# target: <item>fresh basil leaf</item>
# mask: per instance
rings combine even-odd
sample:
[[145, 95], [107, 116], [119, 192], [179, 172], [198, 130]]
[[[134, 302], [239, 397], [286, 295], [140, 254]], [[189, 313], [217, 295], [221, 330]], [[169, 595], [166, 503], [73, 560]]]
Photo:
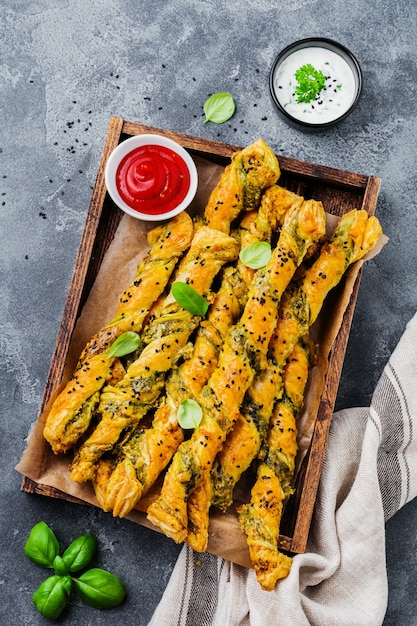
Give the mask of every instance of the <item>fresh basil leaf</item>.
[[54, 560], [53, 563], [53, 570], [54, 568], [56, 574], [60, 576], [65, 576], [69, 573], [69, 569], [63, 558], [61, 556], [57, 555]]
[[86, 567], [90, 562], [97, 548], [97, 539], [92, 533], [87, 533], [75, 539], [65, 551], [61, 557], [67, 566], [70, 572], [77, 572]]
[[95, 608], [102, 609], [107, 609], [112, 608], [120, 604], [124, 598], [126, 593], [124, 585], [118, 577], [108, 571], [97, 568], [92, 568], [84, 573], [78, 578], [73, 579], [77, 593], [83, 601]]
[[203, 416], [203, 412], [201, 407], [195, 400], [191, 399], [185, 399], [180, 404], [177, 412], [177, 416], [178, 422], [181, 427], [185, 429], [190, 429], [197, 428], [201, 422]]
[[175, 299], [184, 309], [193, 314], [205, 317], [208, 307], [208, 301], [202, 296], [192, 287], [188, 283], [178, 281], [173, 283], [172, 288], [172, 293]]
[[240, 252], [239, 257], [242, 263], [252, 269], [258, 269], [265, 266], [270, 260], [272, 253], [270, 244], [267, 242], [254, 242], [244, 247]]
[[24, 551], [27, 557], [33, 562], [43, 567], [52, 568], [55, 557], [59, 554], [59, 546], [58, 541], [55, 535], [45, 522], [41, 521], [33, 527], [25, 544]]
[[209, 121], [220, 124], [230, 119], [233, 115], [235, 111], [235, 104], [232, 95], [229, 93], [215, 93], [208, 98], [204, 104], [204, 108], [205, 118], [204, 123]]
[[[49, 619], [56, 619], [65, 607], [71, 586], [68, 588], [68, 577], [63, 577], [55, 575], [46, 579], [33, 594], [32, 599], [39, 612], [45, 617]], [[71, 583], [71, 579], [69, 579], [70, 585]]]
[[135, 351], [139, 347], [141, 340], [139, 334], [135, 332], [131, 331], [127, 331], [118, 337], [112, 344], [108, 351], [108, 356], [113, 357], [121, 357], [131, 353]]

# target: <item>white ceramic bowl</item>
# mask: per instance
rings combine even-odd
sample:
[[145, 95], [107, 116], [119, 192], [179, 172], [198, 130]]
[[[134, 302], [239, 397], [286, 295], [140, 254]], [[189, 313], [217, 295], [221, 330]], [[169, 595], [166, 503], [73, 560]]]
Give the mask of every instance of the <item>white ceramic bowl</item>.
[[[178, 143], [166, 137], [154, 134], [144, 134], [128, 138], [119, 144], [110, 155], [105, 168], [105, 181], [108, 192], [115, 204], [126, 213], [132, 217], [148, 221], [159, 221], [172, 218], [187, 208], [192, 201], [197, 191], [198, 181], [197, 168], [190, 154]], [[140, 200], [140, 208], [132, 206], [128, 197], [123, 198], [119, 190], [120, 185], [116, 182], [120, 166], [125, 157], [135, 155], [141, 150], [147, 150], [149, 148], [157, 151], [159, 147], [173, 152], [176, 156], [172, 158], [173, 163], [178, 165], [178, 159], [180, 159], [188, 172], [189, 178], [188, 190], [184, 189], [185, 196], [173, 205], [175, 199], [171, 198], [169, 209], [164, 204], [164, 199], [158, 195], [152, 198], [153, 209], [148, 212], [147, 207], [151, 205], [144, 200]], [[149, 161], [148, 165], [151, 170], [155, 167], [162, 170], [165, 175], [165, 168], [171, 161], [155, 152], [153, 162]], [[141, 189], [152, 185], [150, 177], [144, 182], [143, 171], [138, 169], [132, 174], [140, 178]], [[176, 182], [175, 177], [179, 178], [179, 171], [174, 167], [169, 176]]]
[[[360, 66], [354, 55], [344, 46], [334, 41], [324, 38], [308, 38], [294, 42], [281, 51], [274, 61], [270, 74], [270, 91], [277, 108], [287, 121], [296, 126], [312, 130], [324, 130], [344, 120], [354, 109], [360, 97], [362, 86], [362, 75]], [[326, 76], [325, 88], [318, 93], [315, 100], [306, 104], [297, 101], [298, 95], [295, 90], [299, 87], [294, 71], [307, 64], [312, 64], [315, 70], [321, 70]]]

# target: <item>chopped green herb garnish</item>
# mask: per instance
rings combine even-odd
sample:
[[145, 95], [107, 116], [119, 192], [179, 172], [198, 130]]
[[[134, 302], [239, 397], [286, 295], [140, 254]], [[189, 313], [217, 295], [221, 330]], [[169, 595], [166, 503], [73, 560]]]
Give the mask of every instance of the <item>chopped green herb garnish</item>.
[[310, 64], [306, 64], [299, 68], [294, 74], [298, 84], [295, 88], [296, 99], [297, 103], [302, 103], [300, 102], [308, 103], [316, 99], [317, 96], [325, 86], [326, 77], [321, 70], [317, 70]]

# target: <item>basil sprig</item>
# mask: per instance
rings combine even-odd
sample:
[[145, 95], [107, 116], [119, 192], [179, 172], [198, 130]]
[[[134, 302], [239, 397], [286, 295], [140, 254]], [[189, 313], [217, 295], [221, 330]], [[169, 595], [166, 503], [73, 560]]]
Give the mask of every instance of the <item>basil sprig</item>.
[[73, 587], [82, 600], [93, 607], [103, 609], [113, 608], [121, 603], [125, 596], [125, 589], [123, 583], [114, 574], [99, 568], [93, 568], [86, 571], [77, 578], [71, 575], [85, 568], [91, 561], [97, 546], [97, 538], [90, 533], [85, 534], [74, 540], [60, 557], [59, 550], [59, 544], [55, 535], [45, 522], [41, 521], [33, 527], [25, 544], [24, 551], [27, 557], [38, 565], [55, 570], [55, 574], [46, 579], [35, 592], [32, 597], [34, 603], [39, 612], [48, 619], [55, 619], [59, 616], [66, 605]]
[[269, 261], [272, 255], [271, 246], [268, 242], [254, 242], [244, 247], [240, 252], [239, 257], [242, 263], [252, 269], [258, 269], [265, 266]]
[[207, 300], [202, 296], [191, 286], [187, 283], [178, 281], [172, 284], [172, 294], [177, 302], [181, 306], [186, 310], [194, 315], [198, 315], [202, 317], [205, 317], [209, 306]]
[[135, 351], [139, 346], [141, 342], [140, 334], [132, 331], [126, 331], [115, 340], [110, 347], [108, 351], [108, 356], [113, 357], [121, 357], [131, 353]]
[[208, 98], [204, 104], [203, 109], [204, 107], [205, 118], [204, 123], [209, 121], [220, 124], [230, 119], [233, 115], [235, 111], [235, 104], [232, 95], [229, 93], [215, 93]]
[[202, 408], [195, 400], [191, 399], [184, 399], [180, 404], [177, 412], [177, 416], [178, 422], [181, 427], [185, 429], [190, 429], [197, 428], [201, 422], [203, 415]]

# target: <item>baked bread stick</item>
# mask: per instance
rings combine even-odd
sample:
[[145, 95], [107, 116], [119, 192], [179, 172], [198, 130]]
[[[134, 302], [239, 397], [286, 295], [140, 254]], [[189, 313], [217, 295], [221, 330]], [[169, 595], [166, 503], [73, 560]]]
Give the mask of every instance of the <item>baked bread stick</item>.
[[268, 440], [268, 452], [265, 460], [261, 462], [258, 468], [256, 481], [252, 489], [250, 503], [239, 506], [238, 511], [240, 524], [246, 535], [251, 559], [259, 583], [264, 590], [272, 591], [278, 579], [286, 577], [290, 571], [292, 559], [278, 550], [280, 525], [284, 501], [293, 491], [291, 484], [293, 476], [297, 449], [297, 438], [296, 417], [303, 404], [304, 390], [308, 377], [310, 358], [309, 344], [300, 342], [295, 346], [285, 369], [284, 378], [284, 396], [275, 404]]
[[[187, 508], [188, 522], [188, 533], [186, 539], [187, 543], [195, 550], [199, 552], [205, 551], [208, 543], [209, 511], [212, 502], [213, 494], [213, 487], [209, 472], [199, 485], [192, 491], [188, 500]], [[241, 248], [256, 242], [269, 240], [272, 232], [271, 221], [266, 217], [263, 219], [260, 208], [259, 212], [251, 212], [246, 214], [241, 221], [240, 227], [241, 231]], [[241, 277], [248, 287], [251, 283], [256, 271], [245, 265], [239, 260], [237, 268]], [[224, 338], [227, 332], [223, 332]], [[238, 421], [234, 428], [238, 426]], [[274, 216], [274, 224], [276, 223]]]
[[282, 391], [280, 374], [294, 346], [316, 320], [326, 296], [340, 281], [348, 266], [368, 253], [375, 245], [381, 233], [381, 228], [377, 218], [368, 216], [366, 212], [354, 210], [342, 216], [329, 241], [323, 244], [318, 258], [306, 272], [301, 282], [292, 282], [284, 294], [281, 302], [276, 329], [272, 338], [269, 351], [269, 363], [267, 369], [257, 377], [246, 395], [238, 421], [217, 458], [212, 471], [214, 504], [224, 511], [232, 504], [234, 487], [242, 474], [259, 454], [267, 429], [273, 405], [268, 394], [273, 393], [271, 385], [276, 384], [274, 398], [278, 399]]
[[218, 183], [210, 195], [205, 210], [205, 220], [210, 227], [229, 234], [232, 222], [238, 217], [241, 212], [258, 209], [263, 191], [277, 181], [280, 175], [280, 170], [277, 157], [264, 140], [258, 139], [253, 144], [233, 154], [229, 165], [227, 165]]
[[[104, 510], [112, 510], [114, 515], [125, 516], [149, 489], [169, 462], [183, 439], [183, 431], [178, 423], [177, 412], [182, 399], [197, 398], [217, 363], [218, 355], [228, 330], [239, 318], [247, 296], [247, 287], [254, 274], [240, 273], [242, 263], [238, 262], [238, 268], [229, 267], [225, 269], [219, 291], [214, 295], [205, 320], [201, 323], [197, 333], [191, 357], [187, 359], [177, 368], [172, 371], [166, 383], [166, 395], [161, 405], [156, 411], [151, 427], [145, 428], [137, 427], [126, 441], [116, 447], [113, 459], [102, 459], [99, 463], [102, 467], [98, 468], [93, 484], [98, 501]], [[239, 239], [241, 248], [257, 239], [255, 233], [256, 213], [247, 213], [242, 219], [239, 229]]]
[[99, 504], [106, 511], [112, 510], [114, 516], [124, 517], [148, 491], [168, 464], [184, 437], [184, 433], [178, 422], [177, 413], [182, 400], [197, 398], [216, 365], [219, 353], [228, 329], [240, 316], [244, 296], [241, 279], [236, 269], [230, 267], [225, 270], [221, 285], [208, 311], [207, 318], [200, 324], [191, 356], [171, 372], [166, 383], [166, 395], [156, 412], [151, 427], [145, 428], [137, 427], [126, 441], [116, 446], [114, 453], [115, 459], [101, 460], [99, 465], [106, 464], [111, 466], [111, 470], [99, 469], [93, 482], [94, 487]]
[[150, 250], [138, 267], [132, 282], [121, 297], [115, 318], [91, 339], [83, 350], [72, 378], [55, 400], [48, 414], [44, 429], [44, 437], [50, 443], [55, 454], [66, 452], [73, 447], [89, 426], [92, 416], [97, 405], [101, 388], [113, 378], [115, 368], [120, 366], [120, 362], [106, 353], [116, 338], [127, 330], [140, 332], [144, 321], [155, 299], [163, 292], [180, 257], [189, 246], [193, 235], [193, 222], [186, 212], [166, 224], [153, 229], [148, 235]]
[[[136, 425], [144, 416], [149, 409], [154, 406], [164, 387], [166, 373], [172, 368], [200, 321], [200, 316], [190, 313], [181, 307], [170, 292], [166, 299], [159, 317], [148, 325], [142, 336], [143, 350], [136, 361], [131, 364], [122, 380], [113, 386], [106, 385], [102, 391], [98, 408], [99, 422], [91, 434], [78, 450], [70, 467], [70, 478], [78, 483], [94, 478], [97, 460], [106, 452], [112, 449], [125, 429]], [[190, 248], [175, 275], [176, 280], [190, 284], [200, 295], [207, 296], [214, 278], [225, 263], [236, 259], [239, 251], [239, 246], [235, 239], [221, 232], [202, 226], [194, 235]]]
[[[269, 429], [266, 458], [259, 466], [255, 485], [252, 491], [250, 503], [241, 507], [239, 511], [240, 524], [247, 535], [251, 558], [259, 582], [264, 590], [272, 590], [278, 579], [288, 574], [291, 563], [288, 557], [280, 553], [278, 548], [279, 532], [284, 500], [291, 496], [297, 445], [295, 420], [303, 404], [304, 390], [308, 375], [308, 365], [311, 353], [311, 346], [301, 335], [286, 366], [284, 380], [284, 397], [275, 406]], [[316, 320], [327, 293], [337, 284], [349, 265], [360, 259], [374, 247], [381, 233], [381, 228], [377, 219], [369, 216], [363, 211], [351, 211], [341, 218], [329, 242], [324, 244], [317, 260], [306, 273], [299, 287], [295, 284], [292, 290], [301, 295], [299, 305], [292, 307], [309, 327]], [[284, 351], [288, 349], [290, 335], [283, 333], [282, 337], [285, 341]]]
[[301, 207], [290, 212], [285, 218], [278, 242], [267, 265], [256, 272], [241, 319], [229, 332], [219, 358], [219, 363], [199, 397], [199, 402], [203, 412], [203, 420], [189, 440], [182, 443], [175, 455], [165, 477], [160, 497], [148, 508], [148, 519], [177, 542], [183, 541], [188, 533], [187, 512], [188, 495], [204, 480], [205, 472], [210, 470], [215, 457], [237, 420], [241, 403], [257, 371], [264, 367], [268, 345], [276, 323], [279, 301], [310, 244], [323, 236], [325, 227], [325, 218], [322, 204], [314, 201], [306, 201]]

